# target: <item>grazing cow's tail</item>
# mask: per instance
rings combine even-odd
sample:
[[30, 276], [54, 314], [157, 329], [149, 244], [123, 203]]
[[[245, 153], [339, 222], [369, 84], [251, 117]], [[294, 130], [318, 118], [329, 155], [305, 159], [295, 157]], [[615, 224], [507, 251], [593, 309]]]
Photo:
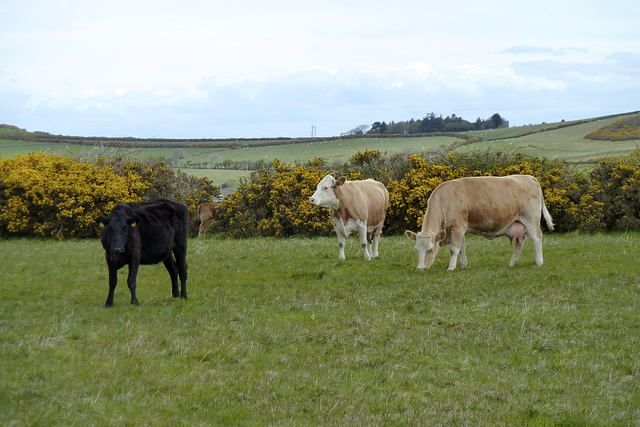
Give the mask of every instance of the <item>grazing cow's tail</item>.
[[542, 205], [542, 212], [549, 230], [554, 230], [554, 226], [551, 215], [550, 214], [543, 200]]

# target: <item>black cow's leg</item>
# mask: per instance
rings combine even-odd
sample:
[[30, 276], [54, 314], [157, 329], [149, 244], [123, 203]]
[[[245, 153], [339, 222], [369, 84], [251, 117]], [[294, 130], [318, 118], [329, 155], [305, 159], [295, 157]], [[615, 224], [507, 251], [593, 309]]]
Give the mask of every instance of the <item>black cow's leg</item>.
[[177, 265], [178, 272], [180, 279], [181, 285], [181, 289], [180, 296], [186, 300], [187, 298], [187, 290], [186, 286], [187, 276], [186, 248], [186, 247], [183, 248], [179, 247], [174, 250], [175, 258]]
[[113, 306], [114, 294], [115, 289], [117, 285], [117, 269], [110, 265], [108, 265], [109, 275], [109, 290], [107, 299], [104, 307], [109, 307]]
[[137, 275], [139, 267], [139, 262], [132, 261], [129, 265], [129, 271], [127, 281], [127, 283], [131, 293], [131, 305], [138, 305], [138, 302], [136, 294], [136, 285]]
[[166, 268], [169, 273], [171, 279], [172, 287], [172, 296], [175, 298], [180, 296], [179, 292], [178, 279], [178, 271], [176, 262], [172, 253], [170, 253], [163, 261]]

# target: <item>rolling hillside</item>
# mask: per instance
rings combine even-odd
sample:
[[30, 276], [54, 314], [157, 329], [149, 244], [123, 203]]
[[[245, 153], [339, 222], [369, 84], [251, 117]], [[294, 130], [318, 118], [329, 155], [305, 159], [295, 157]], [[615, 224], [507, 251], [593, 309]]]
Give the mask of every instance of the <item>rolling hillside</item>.
[[2, 125], [0, 129], [0, 158], [8, 158], [35, 152], [92, 157], [102, 154], [118, 153], [144, 159], [161, 160], [175, 163], [181, 170], [199, 177], [206, 176], [216, 185], [235, 183], [239, 177], [248, 176], [251, 167], [271, 164], [276, 158], [286, 163], [303, 162], [321, 157], [330, 163], [343, 163], [356, 153], [365, 149], [391, 153], [403, 152], [420, 153], [445, 149], [461, 152], [492, 150], [500, 150], [511, 153], [519, 152], [540, 157], [555, 158], [573, 162], [583, 162], [607, 156], [626, 155], [637, 148], [639, 140], [619, 141], [598, 141], [585, 138], [586, 135], [624, 118], [640, 116], [640, 111], [610, 116], [573, 121], [471, 132], [467, 133], [479, 141], [467, 145], [461, 135], [386, 136], [355, 138], [298, 139], [214, 140], [146, 140], [130, 138], [119, 139], [105, 138], [87, 138], [53, 135], [41, 132], [28, 132], [14, 126]]

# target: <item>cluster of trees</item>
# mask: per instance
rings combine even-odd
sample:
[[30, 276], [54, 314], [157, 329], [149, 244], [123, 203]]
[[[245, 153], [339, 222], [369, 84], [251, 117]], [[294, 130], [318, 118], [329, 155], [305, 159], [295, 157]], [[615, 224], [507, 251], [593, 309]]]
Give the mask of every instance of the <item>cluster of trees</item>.
[[497, 113], [485, 120], [477, 118], [475, 122], [471, 122], [464, 119], [453, 114], [444, 118], [440, 115], [436, 117], [435, 113], [430, 113], [422, 119], [396, 122], [392, 121], [388, 123], [384, 121], [380, 122], [374, 122], [370, 127], [367, 125], [361, 125], [344, 134], [345, 135], [386, 134], [416, 134], [440, 132], [463, 132], [474, 130], [493, 129], [503, 127], [508, 127], [508, 121], [505, 120]]

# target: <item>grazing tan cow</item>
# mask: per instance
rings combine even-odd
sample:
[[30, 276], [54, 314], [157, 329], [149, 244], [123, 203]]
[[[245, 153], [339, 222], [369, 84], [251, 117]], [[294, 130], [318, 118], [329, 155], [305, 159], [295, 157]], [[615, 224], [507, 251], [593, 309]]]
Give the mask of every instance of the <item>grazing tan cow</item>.
[[450, 244], [450, 260], [448, 270], [452, 272], [456, 267], [458, 254], [461, 254], [461, 265], [466, 268], [467, 262], [464, 236], [467, 231], [480, 234], [490, 239], [505, 235], [515, 244], [509, 266], [515, 266], [519, 259], [525, 239], [525, 230], [533, 242], [535, 254], [535, 262], [539, 267], [543, 264], [542, 241], [542, 232], [540, 228], [541, 213], [543, 214], [549, 229], [553, 230], [552, 219], [544, 203], [542, 189], [535, 177], [528, 175], [513, 175], [504, 177], [474, 177], [462, 178], [444, 182], [435, 189], [429, 198], [421, 230], [418, 234], [407, 229], [406, 235], [415, 242], [415, 248], [418, 253], [418, 269], [429, 268], [437, 255], [439, 247]]
[[208, 222], [216, 217], [216, 207], [219, 205], [215, 203], [202, 203], [197, 206], [197, 217], [200, 223], [199, 229], [199, 233], [198, 237], [204, 234], [206, 226]]
[[372, 179], [357, 181], [347, 181], [345, 176], [336, 180], [335, 175], [331, 173], [323, 178], [319, 183], [316, 191], [308, 201], [313, 205], [323, 207], [329, 207], [333, 225], [337, 235], [340, 249], [339, 259], [345, 260], [344, 247], [347, 235], [355, 231], [359, 231], [359, 240], [364, 252], [365, 261], [378, 256], [378, 245], [387, 210], [389, 198], [388, 192], [383, 184]]

